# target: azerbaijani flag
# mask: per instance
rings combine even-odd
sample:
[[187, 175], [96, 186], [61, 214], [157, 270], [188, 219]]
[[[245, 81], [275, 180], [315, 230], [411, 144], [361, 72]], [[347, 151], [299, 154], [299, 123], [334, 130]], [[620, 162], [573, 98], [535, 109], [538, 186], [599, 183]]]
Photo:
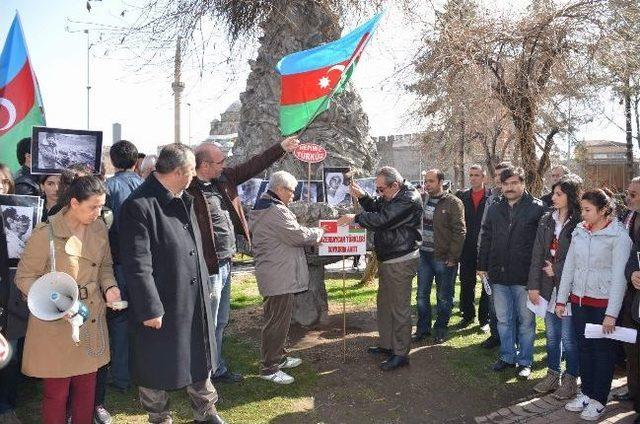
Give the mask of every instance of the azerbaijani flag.
[[284, 57], [276, 64], [276, 70], [281, 74], [281, 90], [280, 127], [282, 135], [290, 135], [304, 128], [321, 113], [328, 109], [332, 95], [341, 91], [351, 76], [362, 52], [369, 40], [384, 12], [375, 16], [370, 20], [342, 38], [311, 49], [294, 53]]
[[45, 125], [45, 119], [36, 78], [31, 67], [23, 32], [19, 17], [16, 13], [0, 56], [0, 161], [7, 165], [14, 171], [19, 168], [16, 155], [16, 146], [19, 140], [25, 137], [31, 137], [33, 125]]

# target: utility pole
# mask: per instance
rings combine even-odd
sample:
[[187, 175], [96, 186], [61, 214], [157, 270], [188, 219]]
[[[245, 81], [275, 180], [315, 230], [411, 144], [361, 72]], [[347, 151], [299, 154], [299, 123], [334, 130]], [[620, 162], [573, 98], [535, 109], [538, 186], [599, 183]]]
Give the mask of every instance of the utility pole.
[[86, 85], [87, 93], [87, 129], [90, 129], [90, 91], [91, 87], [90, 82], [90, 51], [91, 45], [90, 41], [89, 30], [85, 28], [84, 32], [87, 36], [87, 87]]
[[174, 98], [174, 133], [175, 143], [181, 143], [180, 132], [180, 116], [181, 94], [185, 87], [184, 83], [180, 81], [181, 73], [181, 37], [178, 35], [176, 46], [174, 76], [174, 81], [171, 86], [173, 90]]

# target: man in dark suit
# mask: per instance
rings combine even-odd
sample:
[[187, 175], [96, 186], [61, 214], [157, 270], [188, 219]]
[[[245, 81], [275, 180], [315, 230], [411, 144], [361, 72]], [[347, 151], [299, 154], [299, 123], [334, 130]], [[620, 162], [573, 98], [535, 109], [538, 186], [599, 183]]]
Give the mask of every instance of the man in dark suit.
[[156, 172], [148, 177], [127, 199], [121, 209], [119, 226], [120, 256], [129, 295], [130, 319], [130, 369], [133, 382], [138, 386], [140, 402], [149, 415], [149, 423], [172, 423], [167, 391], [185, 388], [190, 398], [196, 423], [220, 424], [224, 422], [217, 413], [215, 406], [218, 396], [210, 379], [212, 367], [216, 362], [216, 342], [210, 329], [214, 324], [210, 301], [212, 294], [208, 284], [207, 265], [203, 256], [200, 232], [193, 205], [193, 197], [185, 191], [195, 174], [195, 156], [189, 148], [180, 144], [171, 144], [162, 148], [156, 166]]
[[[474, 322], [476, 315], [474, 302], [475, 298], [477, 259], [478, 236], [481, 228], [481, 223], [487, 199], [490, 195], [490, 191], [485, 186], [485, 173], [482, 166], [474, 163], [469, 170], [469, 175], [471, 188], [458, 194], [464, 205], [466, 233], [460, 264], [460, 282], [461, 286], [459, 304], [463, 319], [459, 327], [465, 328]], [[483, 326], [489, 323], [489, 299], [484, 290], [482, 291], [478, 313], [480, 325]]]

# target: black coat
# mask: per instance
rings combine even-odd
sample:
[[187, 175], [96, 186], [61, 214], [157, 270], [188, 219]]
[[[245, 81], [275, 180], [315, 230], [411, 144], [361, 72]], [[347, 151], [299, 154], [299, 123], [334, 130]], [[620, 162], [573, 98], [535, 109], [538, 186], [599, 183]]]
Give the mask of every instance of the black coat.
[[380, 197], [373, 199], [367, 195], [358, 200], [365, 212], [356, 215], [355, 222], [364, 228], [374, 231], [374, 247], [378, 260], [383, 261], [400, 257], [418, 249], [422, 240], [421, 227], [423, 210], [421, 196], [413, 186], [405, 183], [397, 194], [391, 201], [387, 201]]
[[[193, 198], [185, 191], [181, 198], [176, 198], [156, 179], [155, 175], [150, 175], [142, 185], [132, 193], [122, 206], [119, 225], [121, 259], [129, 297], [131, 344], [131, 357], [130, 368], [133, 380], [137, 385], [148, 388], [170, 390], [184, 387], [192, 383], [205, 380], [215, 360], [215, 338], [209, 336], [212, 323], [206, 264], [202, 255], [200, 233], [193, 208]], [[163, 316], [162, 327], [158, 330], [143, 326], [143, 321]]]
[[[570, 246], [573, 231], [581, 220], [580, 212], [575, 212], [572, 216], [568, 218], [560, 233], [558, 241], [558, 249], [556, 250], [555, 257], [551, 257], [550, 247], [555, 235], [555, 227], [556, 223], [553, 217], [553, 210], [544, 214], [540, 221], [537, 231], [536, 238], [533, 249], [527, 289], [532, 290], [539, 290], [542, 297], [549, 301], [554, 288], [558, 289], [566, 256]], [[547, 260], [552, 262], [552, 266], [555, 276], [551, 278], [546, 275], [542, 269], [544, 267]]]
[[478, 238], [480, 231], [486, 203], [490, 195], [490, 190], [485, 188], [483, 196], [477, 208], [474, 208], [471, 196], [472, 188], [459, 193], [458, 196], [464, 204], [464, 210], [466, 233], [462, 254], [460, 258], [461, 264], [470, 264], [475, 268], [477, 260]]
[[519, 201], [511, 208], [504, 196], [497, 202], [489, 206], [486, 217], [481, 230], [478, 260], [478, 271], [488, 271], [488, 278], [493, 284], [516, 285], [527, 285], [532, 251], [537, 231], [538, 224], [546, 208], [540, 200], [533, 197], [526, 192]]

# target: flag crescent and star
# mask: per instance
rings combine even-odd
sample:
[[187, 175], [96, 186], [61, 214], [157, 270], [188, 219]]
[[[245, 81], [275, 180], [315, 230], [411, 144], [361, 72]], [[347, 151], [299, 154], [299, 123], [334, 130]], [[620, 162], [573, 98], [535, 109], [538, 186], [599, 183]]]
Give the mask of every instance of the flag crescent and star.
[[350, 78], [357, 63], [364, 49], [371, 37], [384, 13], [382, 12], [340, 39], [306, 50], [287, 55], [278, 62], [276, 69], [281, 76], [280, 127], [282, 135], [290, 135], [299, 131], [304, 128], [316, 117], [330, 106], [330, 101], [332, 96], [342, 91], [345, 85]]

